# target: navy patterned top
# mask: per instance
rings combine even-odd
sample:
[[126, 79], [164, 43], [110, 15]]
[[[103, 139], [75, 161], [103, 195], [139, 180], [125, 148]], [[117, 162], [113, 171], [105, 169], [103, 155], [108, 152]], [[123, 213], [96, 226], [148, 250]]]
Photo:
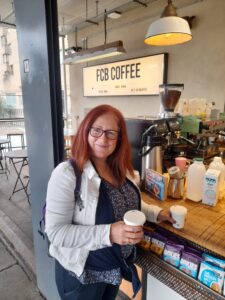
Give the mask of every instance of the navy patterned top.
[[[87, 284], [103, 282], [115, 285], [120, 285], [122, 278], [120, 263], [121, 259], [125, 259], [131, 256], [135, 259], [136, 253], [136, 247], [132, 245], [123, 245], [113, 244], [112, 247], [108, 247], [94, 251], [90, 251], [83, 273], [78, 277], [74, 274], [82, 284]], [[108, 224], [123, 220], [123, 216], [128, 210], [139, 209], [140, 205], [139, 194], [136, 187], [127, 179], [121, 187], [117, 188], [102, 178], [100, 187], [100, 191], [98, 204], [96, 212], [96, 224]], [[113, 261], [117, 266], [113, 268], [110, 268], [110, 262], [108, 267], [107, 264], [107, 260]], [[103, 261], [105, 262], [104, 266], [105, 270], [102, 270]]]

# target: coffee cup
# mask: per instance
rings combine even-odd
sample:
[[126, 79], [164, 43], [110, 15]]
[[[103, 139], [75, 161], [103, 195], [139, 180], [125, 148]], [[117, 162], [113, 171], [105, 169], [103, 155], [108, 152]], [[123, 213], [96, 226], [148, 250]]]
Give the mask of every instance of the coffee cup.
[[187, 213], [187, 208], [183, 206], [179, 205], [174, 205], [170, 207], [170, 211], [172, 218], [176, 221], [173, 225], [174, 228], [180, 229], [184, 227], [185, 220]]
[[190, 163], [187, 159], [188, 158], [182, 157], [176, 157], [175, 159], [175, 163], [177, 167], [179, 167], [182, 172], [185, 172], [186, 171], [188, 166]]
[[127, 211], [124, 215], [124, 222], [126, 225], [135, 226], [143, 226], [146, 220], [146, 217], [144, 213], [138, 210], [129, 210], [131, 211]]

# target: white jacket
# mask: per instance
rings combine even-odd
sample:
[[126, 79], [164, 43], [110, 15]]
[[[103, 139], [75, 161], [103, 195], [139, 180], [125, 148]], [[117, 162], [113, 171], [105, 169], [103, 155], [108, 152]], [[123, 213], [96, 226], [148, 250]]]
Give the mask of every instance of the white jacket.
[[[51, 243], [50, 248], [50, 253], [54, 258], [58, 260], [63, 267], [75, 273], [79, 276], [82, 274], [90, 250], [97, 250], [111, 245], [110, 238], [110, 225], [95, 225], [95, 218], [101, 180], [99, 176], [89, 160], [85, 165], [82, 173], [81, 184], [81, 198], [85, 207], [80, 211], [74, 200], [74, 192], [76, 180], [73, 168], [69, 162], [62, 162], [54, 169], [48, 184], [46, 203], [46, 221], [45, 230]], [[141, 206], [146, 215], [148, 221], [156, 222], [157, 216], [161, 209], [159, 207], [142, 202]]]

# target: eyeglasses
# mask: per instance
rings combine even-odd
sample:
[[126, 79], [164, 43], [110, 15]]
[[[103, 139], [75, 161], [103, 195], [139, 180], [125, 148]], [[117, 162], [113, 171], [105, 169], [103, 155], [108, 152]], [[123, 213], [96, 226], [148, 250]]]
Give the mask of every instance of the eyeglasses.
[[118, 139], [119, 131], [111, 130], [103, 130], [100, 128], [91, 127], [89, 131], [90, 135], [93, 137], [98, 138], [102, 136], [103, 134], [104, 133], [107, 139], [114, 140]]

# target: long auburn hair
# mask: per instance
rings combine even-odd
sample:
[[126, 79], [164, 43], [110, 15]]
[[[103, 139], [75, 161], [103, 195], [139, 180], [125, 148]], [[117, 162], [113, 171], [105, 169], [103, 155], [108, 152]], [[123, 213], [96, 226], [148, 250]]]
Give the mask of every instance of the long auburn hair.
[[107, 158], [107, 162], [114, 174], [117, 180], [124, 182], [127, 172], [134, 176], [133, 168], [131, 162], [131, 150], [128, 138], [126, 126], [124, 118], [121, 112], [117, 109], [109, 105], [99, 105], [92, 109], [85, 117], [81, 123], [75, 136], [72, 145], [72, 155], [75, 160], [77, 165], [80, 170], [83, 170], [84, 165], [87, 161], [91, 159], [91, 151], [90, 147], [88, 143], [88, 137], [89, 131], [92, 125], [99, 116], [109, 113], [113, 114], [116, 118], [118, 123], [119, 131], [119, 135], [116, 147], [113, 153]]

